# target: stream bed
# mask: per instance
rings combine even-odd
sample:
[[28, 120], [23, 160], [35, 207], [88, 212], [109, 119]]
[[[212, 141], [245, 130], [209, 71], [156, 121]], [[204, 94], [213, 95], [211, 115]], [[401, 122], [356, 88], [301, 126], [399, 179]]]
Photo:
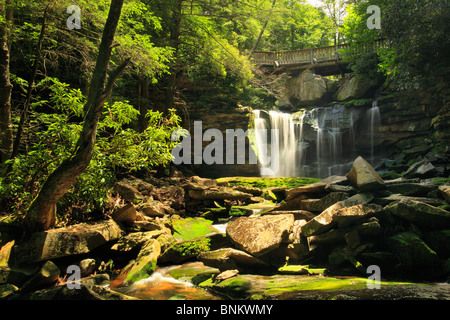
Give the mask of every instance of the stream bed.
[[450, 284], [445, 282], [437, 283], [419, 283], [385, 280], [380, 281], [378, 289], [369, 288], [367, 278], [348, 276], [325, 276], [321, 274], [311, 275], [295, 275], [281, 274], [267, 275], [241, 274], [222, 281], [215, 280], [215, 276], [220, 273], [218, 269], [208, 267], [199, 262], [192, 262], [181, 265], [167, 266], [158, 268], [150, 277], [141, 280], [131, 285], [127, 285], [120, 279], [116, 279], [111, 282], [111, 289], [142, 300], [286, 300], [450, 300]]

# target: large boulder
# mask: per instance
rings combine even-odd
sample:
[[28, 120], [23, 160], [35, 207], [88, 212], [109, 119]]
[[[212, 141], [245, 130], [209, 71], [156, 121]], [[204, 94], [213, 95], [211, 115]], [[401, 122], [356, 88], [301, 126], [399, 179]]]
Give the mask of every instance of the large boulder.
[[403, 200], [401, 201], [395, 202], [385, 207], [386, 211], [397, 216], [412, 222], [420, 226], [435, 230], [440, 229], [450, 229], [450, 212], [446, 210], [421, 202], [412, 200]]
[[357, 194], [345, 200], [336, 203], [325, 210], [320, 214], [309, 221], [301, 228], [301, 234], [307, 237], [325, 232], [331, 230], [337, 223], [336, 218], [333, 216], [338, 213], [342, 209], [354, 206], [368, 203], [373, 200], [373, 194]]
[[55, 283], [60, 275], [60, 270], [52, 261], [46, 261], [37, 274], [35, 274], [21, 287], [20, 291], [24, 293], [33, 291], [45, 288]]
[[437, 255], [419, 236], [412, 232], [403, 232], [390, 237], [386, 241], [386, 245], [392, 252], [396, 253], [407, 269], [412, 269], [416, 267], [431, 266], [437, 265], [439, 260]]
[[436, 189], [437, 187], [436, 185], [416, 183], [411, 183], [405, 182], [407, 183], [397, 183], [386, 185], [387, 190], [395, 194], [400, 194], [406, 196], [425, 196], [430, 192]]
[[145, 243], [142, 247], [136, 259], [129, 268], [126, 278], [126, 283], [131, 284], [148, 277], [156, 270], [157, 260], [161, 252], [161, 247], [159, 241], [152, 239]]
[[444, 199], [449, 203], [450, 203], [450, 186], [448, 185], [441, 185], [443, 186], [439, 186], [439, 191]]
[[427, 244], [441, 257], [450, 257], [450, 229], [446, 229], [448, 230], [443, 230], [431, 231], [424, 234], [424, 239]]
[[368, 162], [361, 157], [358, 157], [354, 162], [350, 171], [346, 176], [350, 182], [363, 192], [367, 192], [379, 190], [384, 188], [385, 184], [383, 180]]
[[212, 226], [212, 222], [213, 221], [198, 217], [193, 218], [187, 218], [183, 219], [179, 218], [173, 218], [171, 221], [173, 231], [173, 235], [175, 239], [180, 241], [191, 240], [205, 236], [212, 233], [218, 233], [218, 230]]
[[324, 197], [319, 199], [306, 199], [301, 201], [299, 209], [308, 211], [313, 212], [321, 212], [332, 205], [340, 201], [344, 200], [348, 198], [348, 194], [344, 192], [331, 192]]
[[287, 192], [287, 196], [286, 201], [288, 201], [296, 198], [303, 194], [312, 193], [320, 193], [324, 191], [327, 184], [326, 182], [319, 182], [315, 183], [290, 189]]
[[154, 231], [136, 232], [130, 233], [120, 238], [117, 242], [112, 245], [111, 250], [119, 252], [128, 252], [144, 244], [150, 240], [156, 238], [165, 232], [162, 230], [152, 230]]
[[364, 98], [367, 93], [378, 85], [378, 81], [379, 80], [361, 76], [355, 76], [348, 81], [343, 84], [339, 89], [336, 94], [336, 99], [339, 101], [345, 101], [353, 99], [357, 99]]
[[207, 252], [200, 253], [197, 257], [198, 259], [208, 266], [219, 269], [222, 272], [226, 270], [232, 270], [236, 269], [242, 271], [258, 268], [266, 266], [264, 262], [257, 258], [245, 252], [232, 248], [224, 248], [216, 250]]
[[425, 159], [410, 165], [410, 166], [403, 175], [406, 178], [411, 178], [418, 177], [422, 178], [429, 177], [436, 173], [436, 169], [432, 163], [426, 159]]
[[110, 241], [118, 240], [126, 232], [114, 220], [110, 219], [104, 221], [88, 223], [83, 223], [63, 228], [53, 229], [41, 232], [34, 233], [29, 241], [14, 246], [12, 253], [14, 264], [30, 263], [53, 259], [67, 256], [87, 253], [96, 248]]
[[309, 69], [302, 72], [299, 76], [288, 79], [286, 83], [286, 88], [288, 99], [292, 102], [304, 106], [316, 105], [327, 102], [337, 90], [337, 87], [334, 82], [324, 78], [322, 76], [315, 74]]
[[0, 249], [0, 267], [7, 266], [9, 265], [9, 261], [11, 256], [11, 253], [15, 243], [15, 241], [14, 240], [7, 243], [2, 247]]
[[254, 196], [249, 193], [242, 192], [228, 187], [215, 187], [217, 188], [199, 189], [188, 189], [188, 195], [191, 199], [200, 200], [247, 200]]
[[259, 217], [242, 217], [230, 223], [227, 228], [227, 234], [236, 247], [249, 253], [257, 257], [265, 254], [274, 249], [279, 247], [282, 242], [287, 240], [294, 224], [294, 216], [290, 214], [281, 214], [277, 215], [267, 215]]

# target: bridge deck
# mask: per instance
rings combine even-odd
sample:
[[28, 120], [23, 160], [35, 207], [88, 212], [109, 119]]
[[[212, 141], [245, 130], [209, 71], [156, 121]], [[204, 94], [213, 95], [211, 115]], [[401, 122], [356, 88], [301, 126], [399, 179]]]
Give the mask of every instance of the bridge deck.
[[[331, 63], [342, 62], [345, 53], [345, 49], [349, 48], [349, 44], [342, 44], [342, 45], [300, 50], [275, 52], [259, 51], [254, 51], [252, 58], [253, 63], [265, 67], [285, 67], [291, 69], [302, 69], [312, 65], [320, 66], [322, 64], [327, 64]], [[380, 48], [385, 47], [385, 43], [380, 40], [369, 46], [360, 48], [360, 52], [367, 52], [376, 50]]]

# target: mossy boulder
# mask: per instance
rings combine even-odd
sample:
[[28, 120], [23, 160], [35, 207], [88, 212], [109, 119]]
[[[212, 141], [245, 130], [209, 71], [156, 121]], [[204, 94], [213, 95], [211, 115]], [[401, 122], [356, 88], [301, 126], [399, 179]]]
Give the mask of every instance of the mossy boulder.
[[288, 189], [291, 189], [296, 187], [308, 185], [320, 181], [320, 179], [311, 178], [303, 177], [281, 178], [259, 177], [226, 177], [217, 179], [218, 183], [227, 183], [231, 186], [246, 186], [246, 185], [254, 187], [261, 189], [272, 188], [280, 188], [284, 187]]
[[166, 249], [164, 251], [158, 259], [158, 262], [163, 263], [180, 263], [189, 259], [197, 257], [199, 254], [213, 250], [217, 249], [232, 246], [226, 235], [224, 234], [215, 233], [202, 237], [191, 240], [181, 241], [174, 243]]
[[418, 225], [427, 228], [435, 230], [440, 229], [450, 229], [450, 212], [423, 202], [411, 200], [401, 200], [385, 207], [386, 211], [403, 219], [405, 219]]
[[53, 229], [41, 232], [34, 233], [29, 241], [15, 245], [13, 249], [12, 256], [15, 264], [30, 263], [43, 261], [67, 256], [88, 253], [92, 250], [111, 241], [117, 240], [126, 233], [121, 226], [113, 220], [110, 219], [105, 221], [82, 223], [62, 228]]
[[434, 266], [438, 264], [439, 260], [436, 252], [429, 247], [419, 236], [412, 232], [406, 232], [400, 233], [390, 237], [386, 240], [386, 245], [392, 252], [396, 253], [402, 262], [408, 270], [411, 270], [418, 267], [430, 266]]
[[160, 244], [156, 239], [152, 239], [145, 243], [142, 247], [136, 259], [132, 265], [126, 277], [126, 283], [130, 284], [146, 278], [150, 276], [156, 269], [157, 264], [157, 260], [160, 254], [161, 250]]
[[237, 276], [223, 281], [216, 281], [214, 276], [200, 283], [198, 286], [209, 289], [226, 296], [231, 299], [264, 300], [286, 300], [305, 299], [312, 300], [335, 299], [339, 297], [350, 299], [369, 299], [379, 294], [378, 299], [388, 296], [393, 299], [402, 299], [405, 295], [412, 298], [422, 296], [415, 291], [410, 289], [425, 290], [432, 286], [419, 286], [417, 285], [412, 288], [411, 283], [403, 282], [392, 282], [380, 281], [380, 286], [381, 290], [371, 290], [367, 288], [368, 279], [363, 277], [355, 277], [337, 278], [320, 275], [246, 275], [238, 274]]
[[194, 218], [184, 218], [186, 219], [178, 218], [173, 218], [170, 223], [173, 230], [173, 235], [176, 240], [182, 241], [191, 240], [205, 236], [209, 234], [218, 232], [212, 225], [212, 221], [204, 218], [196, 217]]
[[238, 275], [238, 276], [221, 281], [214, 281], [214, 276], [200, 283], [199, 282], [199, 286], [206, 289], [210, 289], [226, 296], [232, 299], [247, 299], [250, 295], [250, 291], [252, 288], [252, 281]]

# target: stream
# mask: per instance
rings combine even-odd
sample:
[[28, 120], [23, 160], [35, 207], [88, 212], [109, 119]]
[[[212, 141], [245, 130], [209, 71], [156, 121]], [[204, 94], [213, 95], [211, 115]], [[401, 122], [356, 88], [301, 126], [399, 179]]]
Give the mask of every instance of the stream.
[[122, 279], [117, 278], [111, 282], [111, 289], [142, 300], [220, 300], [221, 298], [211, 293], [204, 289], [198, 287], [193, 284], [189, 280], [192, 276], [197, 277], [205, 276], [205, 278], [214, 273], [220, 273], [217, 269], [204, 266], [202, 262], [193, 262], [180, 265], [158, 267], [156, 271], [149, 277], [141, 280], [131, 285], [127, 285]]

